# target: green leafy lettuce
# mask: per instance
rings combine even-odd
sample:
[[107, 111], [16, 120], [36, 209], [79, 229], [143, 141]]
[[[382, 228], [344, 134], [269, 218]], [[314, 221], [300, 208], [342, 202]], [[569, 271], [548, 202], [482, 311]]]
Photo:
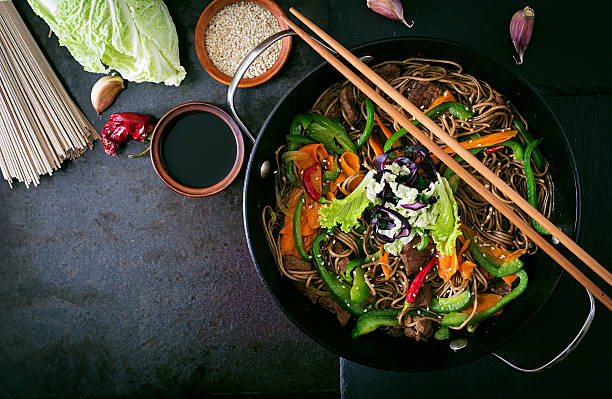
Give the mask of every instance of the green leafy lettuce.
[[157, 83], [163, 82], [167, 85], [179, 85], [186, 75], [184, 68], [180, 64], [177, 31], [166, 6], [162, 0], [27, 0], [34, 12], [44, 19], [58, 38], [60, 44], [67, 47], [73, 57], [89, 72], [107, 73], [112, 69], [118, 71], [125, 79], [137, 82], [147, 81]]
[[348, 233], [352, 227], [358, 226], [358, 220], [363, 212], [372, 202], [367, 195], [367, 186], [373, 178], [374, 171], [370, 171], [356, 189], [344, 199], [334, 199], [331, 204], [323, 206], [319, 209], [319, 221], [322, 228], [331, 228], [337, 225], [340, 225], [341, 230]]
[[433, 204], [432, 211], [437, 216], [433, 225], [429, 227], [431, 236], [435, 243], [438, 250], [444, 255], [451, 255], [453, 251], [457, 237], [461, 235], [460, 226], [460, 222], [458, 212], [458, 207], [451, 188], [447, 180], [439, 175], [435, 185], [435, 190], [437, 201]]

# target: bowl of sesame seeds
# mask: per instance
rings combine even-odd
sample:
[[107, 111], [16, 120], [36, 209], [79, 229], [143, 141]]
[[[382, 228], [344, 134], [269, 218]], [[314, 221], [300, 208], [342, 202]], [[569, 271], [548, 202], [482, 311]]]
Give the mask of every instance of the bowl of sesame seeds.
[[[239, 65], [249, 52], [265, 39], [278, 32], [289, 28], [282, 20], [285, 14], [281, 7], [272, 0], [214, 0], [205, 8], [198, 21], [195, 32], [195, 46], [197, 55], [204, 69], [215, 79], [228, 86]], [[286, 37], [267, 49], [248, 69], [238, 87], [252, 87], [268, 81], [281, 69], [288, 57], [291, 47], [291, 37]]]

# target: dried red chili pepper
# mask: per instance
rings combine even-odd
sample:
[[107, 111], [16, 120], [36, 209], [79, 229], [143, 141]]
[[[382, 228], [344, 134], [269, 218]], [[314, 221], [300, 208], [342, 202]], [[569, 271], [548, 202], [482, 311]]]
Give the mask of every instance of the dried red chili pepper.
[[484, 151], [486, 154], [490, 154], [495, 152], [505, 147], [503, 146], [505, 145], [501, 145], [497, 146], [491, 147], [485, 149]]
[[434, 256], [428, 263], [425, 267], [422, 268], [413, 280], [406, 295], [406, 302], [410, 304], [414, 303], [422, 286], [424, 281], [427, 274], [432, 268], [436, 260], [436, 256]]
[[102, 130], [102, 142], [106, 153], [111, 156], [115, 154], [118, 147], [131, 139], [141, 142], [145, 140], [150, 132], [152, 131], [153, 127], [150, 117], [146, 115], [126, 112], [127, 113], [117, 113], [111, 114], [108, 120]]

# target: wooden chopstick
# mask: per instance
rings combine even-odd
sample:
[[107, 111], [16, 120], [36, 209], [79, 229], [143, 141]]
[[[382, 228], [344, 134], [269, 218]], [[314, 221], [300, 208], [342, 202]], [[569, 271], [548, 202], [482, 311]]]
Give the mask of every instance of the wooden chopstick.
[[[285, 21], [299, 36], [336, 69], [410, 133], [423, 145], [436, 156], [531, 239], [609, 309], [612, 310], [612, 299], [607, 295], [509, 207], [483, 186], [480, 182], [430, 139], [428, 135], [412, 124], [408, 118], [402, 114], [364, 81], [345, 65], [294, 23], [285, 16]], [[294, 15], [377, 86], [398, 103], [471, 165], [509, 198], [550, 232], [571, 251], [590, 267], [608, 283], [612, 285], [612, 274], [604, 268], [553, 224], [549, 221], [504, 182], [496, 176], [455, 140], [449, 136], [421, 111], [351, 53], [317, 26], [291, 7], [290, 11]]]

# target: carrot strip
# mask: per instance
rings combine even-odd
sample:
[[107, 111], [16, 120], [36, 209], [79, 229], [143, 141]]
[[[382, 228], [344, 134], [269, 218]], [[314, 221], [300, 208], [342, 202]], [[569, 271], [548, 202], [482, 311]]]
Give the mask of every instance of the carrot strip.
[[470, 239], [466, 239], [468, 240], [464, 240], [463, 244], [457, 255], [457, 258], [460, 259], [468, 247], [470, 242]]
[[369, 139], [368, 142], [370, 144], [376, 155], [376, 156], [380, 155], [384, 153], [384, 151], [383, 147], [374, 136], [373, 134], [372, 134]]
[[[517, 133], [516, 129], [508, 131], [490, 134], [477, 139], [467, 140], [459, 143], [463, 148], [468, 149], [476, 148], [481, 147], [487, 147], [501, 143], [508, 140], [514, 137]], [[456, 152], [449, 147], [446, 147], [442, 150], [448, 154], [453, 154]]]
[[388, 263], [388, 261], [389, 253], [384, 251], [384, 247], [381, 246], [379, 252], [379, 258], [382, 263], [381, 266], [382, 269], [386, 279], [387, 281], [390, 277], [390, 269]]
[[344, 152], [340, 158], [340, 164], [343, 170], [347, 177], [359, 171], [360, 167], [359, 157], [355, 154], [351, 152]]
[[375, 112], [374, 117], [376, 122], [379, 126], [387, 138], [387, 139], [391, 137], [392, 136], [392, 132], [387, 129], [382, 122], [376, 113]]

